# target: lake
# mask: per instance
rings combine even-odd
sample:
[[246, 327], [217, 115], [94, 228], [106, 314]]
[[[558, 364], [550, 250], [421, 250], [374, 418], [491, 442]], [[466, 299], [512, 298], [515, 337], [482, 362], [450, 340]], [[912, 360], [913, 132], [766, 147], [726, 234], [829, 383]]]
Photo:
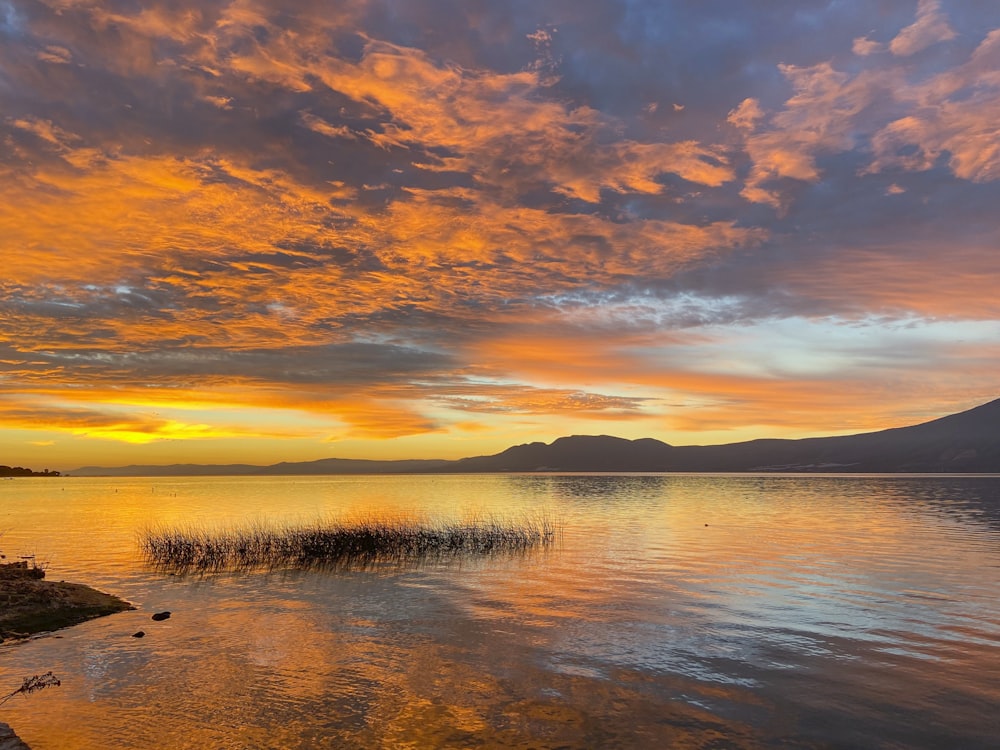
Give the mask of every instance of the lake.
[[[9, 557], [33, 553], [48, 564], [49, 579], [83, 582], [127, 599], [140, 608], [0, 649], [0, 694], [15, 689], [24, 677], [52, 670], [63, 684], [4, 704], [0, 714], [36, 750], [55, 748], [305, 748], [564, 747], [996, 748], [1000, 732], [1000, 476], [520, 475], [213, 478], [34, 478], [0, 482], [0, 549]], [[142, 530], [161, 525], [224, 528], [248, 522], [309, 523], [321, 518], [416, 516], [446, 521], [484, 515], [549, 518], [561, 529], [554, 546], [524, 554], [430, 560], [422, 564], [361, 569], [170, 575], [143, 562], [137, 541]], [[174, 613], [163, 623], [149, 619], [159, 609]]]

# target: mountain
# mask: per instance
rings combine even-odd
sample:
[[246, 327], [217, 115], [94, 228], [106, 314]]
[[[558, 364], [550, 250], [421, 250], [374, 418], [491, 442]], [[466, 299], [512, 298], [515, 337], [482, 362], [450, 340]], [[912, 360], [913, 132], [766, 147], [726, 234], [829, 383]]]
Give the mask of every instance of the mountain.
[[259, 475], [318, 475], [341, 474], [371, 474], [434, 473], [454, 462], [446, 460], [427, 459], [423, 460], [372, 460], [331, 458], [307, 462], [285, 462], [265, 467], [259, 467], [255, 473]]
[[109, 476], [132, 477], [179, 476], [249, 476], [362, 474], [433, 473], [455, 462], [444, 460], [396, 460], [392, 461], [330, 458], [306, 462], [286, 462], [265, 466], [244, 464], [213, 465], [209, 464], [135, 465], [119, 467], [85, 466], [67, 474], [73, 476]]
[[170, 465], [133, 465], [118, 467], [84, 466], [66, 474], [72, 476], [108, 476], [131, 477], [162, 476], [213, 476], [222, 475], [231, 476], [252, 475], [260, 472], [264, 466], [246, 464], [210, 465], [202, 464], [174, 464]]
[[677, 471], [670, 468], [672, 452], [677, 449], [666, 443], [650, 438], [631, 440], [608, 436], [571, 436], [559, 438], [550, 444], [537, 442], [515, 446], [495, 455], [461, 459], [453, 462], [443, 470], [449, 472], [565, 471], [610, 472]]
[[23, 477], [56, 477], [60, 476], [60, 472], [46, 469], [40, 472], [27, 468], [18, 466], [14, 467], [4, 465], [0, 465], [0, 477], [6, 478]]
[[330, 458], [307, 462], [284, 462], [267, 467], [243, 464], [219, 465], [128, 466], [115, 468], [85, 467], [70, 473], [75, 476], [285, 475], [523, 472], [546, 471], [583, 472], [743, 472], [766, 471], [832, 472], [967, 472], [1000, 473], [1000, 399], [970, 410], [913, 426], [847, 436], [793, 440], [765, 439], [715, 446], [675, 446], [650, 438], [631, 440], [608, 436], [575, 436], [559, 438], [550, 444], [538, 442], [514, 446], [498, 454], [454, 460], [408, 460], [386, 461]]
[[490, 472], [501, 471], [621, 471], [700, 472], [802, 471], [825, 472], [1000, 472], [1000, 399], [974, 409], [914, 426], [846, 436], [793, 440], [765, 439], [715, 446], [675, 446], [649, 439], [631, 441], [605, 436], [577, 436], [561, 438], [550, 444], [534, 443], [512, 447], [496, 455], [464, 459], [455, 462], [444, 471]]

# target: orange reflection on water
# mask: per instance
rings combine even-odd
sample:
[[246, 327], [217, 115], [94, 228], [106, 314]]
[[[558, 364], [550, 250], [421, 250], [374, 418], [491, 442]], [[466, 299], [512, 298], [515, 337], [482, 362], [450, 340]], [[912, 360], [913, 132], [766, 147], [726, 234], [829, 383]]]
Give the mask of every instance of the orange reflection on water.
[[[547, 746], [789, 746], [864, 745], [883, 736], [911, 746], [923, 715], [935, 741], [952, 737], [984, 748], [986, 706], [1000, 698], [1000, 613], [995, 581], [981, 573], [997, 565], [995, 491], [989, 480], [883, 477], [528, 476], [208, 478], [26, 482], [16, 497], [16, 531], [4, 536], [4, 550], [32, 543], [53, 552], [59, 570], [130, 598], [141, 608], [15, 648], [0, 647], [0, 682], [10, 682], [22, 669], [54, 668], [64, 687], [6, 706], [12, 723], [37, 746], [174, 746], [305, 746], [384, 747]], [[542, 511], [563, 529], [556, 546], [524, 555], [426, 560], [423, 564], [340, 570], [164, 576], [141, 565], [133, 545], [135, 531], [150, 520], [222, 528], [241, 522], [292, 523], [328, 516], [372, 518], [507, 516]], [[152, 623], [149, 612], [172, 610], [169, 621]]]

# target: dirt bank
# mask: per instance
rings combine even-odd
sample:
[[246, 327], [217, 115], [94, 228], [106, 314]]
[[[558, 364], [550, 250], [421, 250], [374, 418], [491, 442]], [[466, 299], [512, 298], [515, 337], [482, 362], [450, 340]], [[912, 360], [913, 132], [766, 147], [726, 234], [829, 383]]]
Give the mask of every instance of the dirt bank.
[[0, 564], [0, 639], [18, 638], [41, 632], [50, 631], [76, 624], [98, 617], [132, 609], [132, 605], [121, 599], [81, 584], [44, 580], [44, 572], [20, 563]]

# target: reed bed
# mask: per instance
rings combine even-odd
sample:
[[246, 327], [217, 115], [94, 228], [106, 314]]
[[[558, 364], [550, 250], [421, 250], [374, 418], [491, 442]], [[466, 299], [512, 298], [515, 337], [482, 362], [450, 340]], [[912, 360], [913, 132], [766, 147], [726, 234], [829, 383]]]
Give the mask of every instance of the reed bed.
[[218, 531], [194, 527], [150, 529], [140, 534], [139, 544], [148, 562], [171, 571], [206, 571], [289, 568], [351, 568], [393, 563], [413, 563], [437, 557], [478, 556], [519, 553], [550, 546], [556, 538], [556, 528], [547, 518], [510, 520], [487, 518], [458, 523], [435, 523], [430, 521], [365, 519], [350, 522], [327, 521], [301, 526], [277, 526], [260, 522]]

